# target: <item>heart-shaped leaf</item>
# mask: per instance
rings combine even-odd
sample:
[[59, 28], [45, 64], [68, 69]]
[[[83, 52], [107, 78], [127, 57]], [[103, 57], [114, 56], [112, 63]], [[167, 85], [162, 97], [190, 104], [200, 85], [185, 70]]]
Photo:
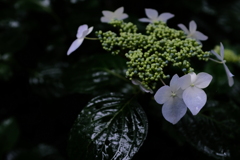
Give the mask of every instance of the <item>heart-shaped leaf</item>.
[[92, 99], [79, 115], [72, 128], [69, 141], [69, 155], [72, 160], [78, 160], [82, 159], [87, 160], [128, 160], [132, 158], [134, 154], [138, 151], [146, 137], [147, 133], [148, 125], [147, 119], [145, 113], [139, 104], [132, 98], [127, 98], [120, 94], [110, 93], [111, 94], [102, 95]]

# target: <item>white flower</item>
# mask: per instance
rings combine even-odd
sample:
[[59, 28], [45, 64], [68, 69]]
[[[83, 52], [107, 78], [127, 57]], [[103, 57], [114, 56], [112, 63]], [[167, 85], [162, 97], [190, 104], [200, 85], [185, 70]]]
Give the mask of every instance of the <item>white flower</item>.
[[200, 44], [201, 42], [199, 41], [203, 41], [208, 39], [208, 37], [202, 33], [196, 30], [197, 29], [197, 25], [196, 25], [195, 21], [191, 21], [189, 24], [189, 31], [186, 27], [186, 26], [182, 24], [178, 24], [178, 27], [182, 29], [185, 33], [186, 35], [187, 33], [187, 37], [190, 38], [196, 39]]
[[182, 95], [183, 91], [180, 87], [179, 79], [180, 79], [176, 73], [171, 80], [170, 82], [170, 86], [166, 86], [166, 85], [160, 88], [156, 93], [154, 97], [157, 103], [162, 104], [163, 104], [162, 111], [163, 117], [168, 121], [173, 124], [175, 124], [186, 114], [187, 108], [182, 98]]
[[180, 81], [181, 87], [184, 91], [183, 92], [182, 98], [186, 105], [192, 113], [194, 115], [196, 115], [202, 108], [205, 104], [207, 100], [207, 98], [206, 94], [202, 89], [202, 88], [206, 88], [210, 83], [212, 79], [212, 76], [209, 74], [202, 72], [197, 75], [194, 73], [187, 74], [180, 78]]
[[125, 7], [121, 7], [119, 8], [113, 12], [109, 11], [102, 11], [102, 12], [104, 16], [102, 17], [101, 18], [101, 22], [105, 23], [109, 23], [110, 21], [115, 19], [120, 20], [124, 20], [122, 19], [128, 18], [128, 15], [124, 13], [123, 14], [124, 8]]
[[153, 94], [153, 91], [150, 89], [146, 89], [148, 88], [144, 87], [140, 81], [136, 79], [132, 79], [132, 83], [135, 85], [139, 85], [140, 89], [144, 92]]
[[78, 38], [71, 44], [71, 45], [67, 52], [67, 55], [69, 55], [79, 47], [82, 43], [85, 37], [92, 32], [93, 28], [93, 27], [88, 28], [88, 25], [84, 24], [84, 25], [79, 26], [76, 37]]
[[166, 23], [168, 19], [172, 18], [173, 16], [174, 18], [174, 15], [170, 13], [163, 13], [158, 16], [158, 14], [157, 10], [152, 9], [148, 8], [147, 9], [146, 7], [145, 12], [148, 18], [143, 18], [139, 19], [139, 21], [144, 22], [151, 23], [159, 21], [165, 22]]
[[226, 65], [226, 63], [225, 65], [226, 60], [224, 60], [224, 48], [221, 42], [220, 44], [220, 55], [218, 54], [214, 51], [213, 50], [211, 51], [213, 55], [214, 54], [216, 56], [218, 60], [220, 60], [223, 65], [227, 75], [228, 81], [229, 86], [231, 87], [234, 83], [233, 76], [234, 76], [230, 71]]

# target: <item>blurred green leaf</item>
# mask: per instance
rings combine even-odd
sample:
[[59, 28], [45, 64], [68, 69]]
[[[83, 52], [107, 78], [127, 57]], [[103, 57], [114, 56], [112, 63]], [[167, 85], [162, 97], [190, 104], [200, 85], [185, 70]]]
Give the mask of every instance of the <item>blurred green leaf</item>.
[[51, 10], [48, 3], [47, 2], [49, 1], [39, 0], [20, 0], [14, 5], [20, 9], [29, 10], [31, 10], [45, 12], [50, 12]]
[[[222, 121], [217, 121], [217, 120], [207, 116], [200, 113], [196, 116], [194, 116], [190, 114], [186, 114], [183, 118], [177, 125], [179, 131], [183, 134], [187, 141], [199, 150], [203, 152], [208, 155], [217, 159], [233, 158], [239, 154], [239, 141], [236, 141], [236, 139], [239, 134], [239, 126], [234, 120], [228, 119], [222, 119]], [[221, 116], [220, 110], [218, 113], [220, 115], [217, 117]], [[225, 112], [225, 117], [227, 116]]]
[[7, 155], [7, 159], [10, 160], [63, 160], [63, 159], [59, 154], [57, 150], [53, 147], [48, 145], [43, 144], [39, 144], [38, 146], [31, 149], [20, 149], [13, 151], [12, 151]]
[[111, 92], [115, 92], [120, 91], [124, 93], [128, 92], [131, 88], [130, 83], [125, 77], [126, 66], [125, 61], [122, 57], [118, 56], [114, 56], [110, 54], [103, 54], [99, 55], [95, 55], [81, 60], [78, 64], [71, 67], [65, 71], [65, 83], [68, 88], [74, 92], [85, 93], [90, 93], [95, 95], [100, 94], [107, 91]]
[[13, 148], [17, 141], [19, 136], [19, 131], [17, 123], [15, 119], [14, 118], [10, 118], [8, 119], [3, 121], [0, 125], [0, 157], [5, 153]]
[[37, 69], [33, 70], [31, 73], [29, 80], [29, 82], [33, 91], [35, 93], [45, 97], [50, 97], [55, 96], [53, 97], [58, 97], [62, 96], [66, 94], [65, 88], [62, 82], [62, 73], [63, 68], [65, 68], [67, 64], [59, 62], [59, 63], [49, 65], [45, 64], [39, 64]]
[[73, 126], [70, 134], [69, 145], [69, 154], [71, 159], [74, 160], [84, 159], [85, 160], [107, 160], [111, 159], [122, 160], [127, 160], [131, 159], [141, 146], [146, 137], [148, 128], [148, 122], [145, 113], [139, 104], [135, 102], [133, 98], [129, 99], [120, 94], [111, 93], [109, 94], [102, 95], [92, 99], [79, 115]]

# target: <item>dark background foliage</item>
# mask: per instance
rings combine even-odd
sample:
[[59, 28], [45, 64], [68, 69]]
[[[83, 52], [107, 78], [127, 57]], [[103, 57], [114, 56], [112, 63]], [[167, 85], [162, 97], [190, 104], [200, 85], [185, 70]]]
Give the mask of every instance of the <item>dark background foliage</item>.
[[[52, 159], [57, 160], [68, 159], [67, 150], [68, 139], [70, 130], [77, 116], [92, 96], [86, 93], [77, 92], [72, 84], [77, 81], [77, 76], [83, 76], [83, 70], [76, 70], [76, 65], [85, 64], [84, 68], [89, 68], [95, 61], [91, 60], [87, 63], [83, 62], [84, 58], [92, 55], [97, 56], [105, 52], [97, 41], [85, 40], [81, 47], [69, 56], [66, 55], [67, 49], [75, 38], [76, 32], [79, 25], [86, 24], [94, 26], [94, 30], [108, 30], [111, 26], [100, 23], [101, 10], [109, 10], [113, 11], [123, 5], [126, 12], [129, 16], [128, 20], [138, 24], [141, 32], [145, 25], [138, 22], [138, 18], [145, 17], [144, 8], [154, 8], [160, 12], [169, 12], [175, 14], [174, 18], [168, 21], [169, 26], [177, 29], [177, 24], [182, 23], [188, 26], [189, 21], [195, 20], [198, 25], [198, 29], [210, 38], [203, 44], [203, 50], [210, 50], [221, 42], [239, 54], [240, 34], [239, 30], [240, 18], [240, 0], [220, 0], [216, 1], [198, 0], [193, 1], [183, 0], [161, 0], [157, 1], [151, 0], [48, 0], [0, 0], [0, 116], [1, 127], [0, 128], [0, 159]], [[174, 126], [164, 122], [165, 121], [161, 115], [161, 106], [156, 107], [146, 106], [149, 95], [145, 95], [146, 100], [140, 102], [146, 112], [149, 123], [149, 130], [147, 138], [143, 145], [133, 159], [137, 160], [146, 159], [181, 159], [188, 160], [213, 159], [189, 143], [180, 132], [175, 132]], [[213, 82], [220, 83], [207, 90], [209, 96], [224, 102], [226, 106], [231, 102], [233, 106], [239, 109], [239, 79], [238, 75], [239, 64], [234, 64], [229, 67], [235, 75], [235, 86], [231, 91], [226, 84], [222, 84], [221, 77], [225, 78], [225, 74], [219, 74], [219, 78]], [[239, 134], [229, 145], [239, 144]], [[207, 70], [211, 73], [215, 73], [214, 66], [206, 66]], [[231, 115], [239, 120], [238, 116], [229, 111]], [[112, 88], [117, 90], [117, 86], [110, 84]], [[212, 126], [206, 126], [206, 130], [210, 130]], [[96, 36], [92, 32], [91, 37]], [[203, 68], [202, 64], [196, 64]], [[213, 137], [204, 137], [208, 139]]]

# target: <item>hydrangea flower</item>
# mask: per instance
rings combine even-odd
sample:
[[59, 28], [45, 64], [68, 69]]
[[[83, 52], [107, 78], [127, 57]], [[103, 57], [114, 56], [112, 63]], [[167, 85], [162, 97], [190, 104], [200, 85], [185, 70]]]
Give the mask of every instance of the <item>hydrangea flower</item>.
[[208, 39], [208, 37], [202, 33], [196, 30], [197, 29], [197, 25], [196, 25], [195, 21], [191, 20], [193, 21], [190, 21], [189, 26], [189, 30], [187, 29], [185, 25], [181, 24], [178, 24], [178, 27], [182, 29], [184, 31], [188, 38], [192, 38], [197, 40], [200, 44], [201, 42], [199, 41], [203, 41]]
[[110, 21], [115, 19], [120, 20], [124, 20], [122, 19], [128, 18], [128, 15], [124, 13], [123, 14], [124, 8], [125, 7], [121, 7], [119, 8], [113, 12], [109, 11], [102, 11], [102, 12], [104, 16], [102, 17], [101, 18], [101, 22], [105, 23], [109, 23]]
[[181, 83], [181, 88], [184, 90], [183, 93], [182, 97], [184, 102], [189, 109], [193, 115], [196, 115], [202, 108], [205, 104], [207, 100], [207, 98], [206, 94], [202, 89], [202, 88], [206, 88], [210, 83], [212, 79], [212, 76], [209, 74], [202, 72], [196, 75], [194, 72], [183, 76], [183, 77], [179, 78], [181, 79], [179, 83]]
[[143, 92], [149, 93], [153, 94], [153, 90], [149, 89], [148, 89], [142, 85], [142, 84], [139, 80], [135, 79], [132, 79], [132, 83], [135, 85], [138, 85]]
[[163, 13], [159, 15], [158, 16], [158, 11], [153, 9], [147, 8], [146, 7], [145, 12], [148, 18], [140, 18], [139, 21], [143, 22], [152, 23], [157, 21], [161, 21], [166, 23], [168, 19], [172, 18], [173, 16], [174, 18], [174, 15], [170, 13]]
[[230, 87], [234, 84], [233, 76], [234, 76], [230, 71], [226, 65], [225, 62], [226, 64], [226, 60], [224, 60], [224, 45], [223, 47], [222, 43], [220, 43], [220, 55], [218, 54], [214, 51], [213, 50], [211, 51], [213, 55], [214, 54], [217, 58], [219, 61], [220, 59], [220, 63], [222, 63], [226, 72], [228, 80], [228, 83]]
[[182, 98], [183, 89], [182, 91], [181, 87], [180, 89], [181, 83], [179, 83], [179, 77], [176, 73], [171, 80], [170, 82], [170, 86], [165, 85], [158, 90], [154, 96], [154, 98], [158, 104], [163, 104], [162, 111], [163, 117], [168, 121], [173, 124], [175, 124], [186, 114], [187, 108], [187, 107]]
[[76, 37], [78, 38], [71, 44], [71, 45], [67, 52], [67, 55], [69, 55], [79, 47], [82, 43], [85, 37], [92, 32], [93, 28], [93, 27], [88, 28], [88, 25], [84, 24], [84, 25], [79, 26]]

